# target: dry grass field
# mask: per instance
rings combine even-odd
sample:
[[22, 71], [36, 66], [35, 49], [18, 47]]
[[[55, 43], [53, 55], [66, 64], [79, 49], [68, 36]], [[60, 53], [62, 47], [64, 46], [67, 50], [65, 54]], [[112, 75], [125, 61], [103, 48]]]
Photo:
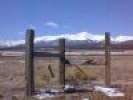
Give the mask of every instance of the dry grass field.
[[[0, 59], [0, 100], [29, 100], [25, 98], [25, 64], [24, 57], [22, 56], [9, 56], [5, 55], [7, 56], [1, 56]], [[73, 65], [66, 65], [66, 83], [69, 84], [80, 84], [82, 85], [88, 82], [88, 83], [99, 84], [104, 84], [104, 71], [105, 65], [104, 67], [105, 60], [103, 55], [97, 55], [83, 56], [80, 55], [76, 56], [69, 56], [65, 57], [70, 60], [71, 62], [72, 63], [76, 63], [78, 67], [79, 67], [88, 75], [86, 75], [82, 73]], [[118, 56], [116, 55], [111, 56], [111, 79], [112, 87], [117, 87], [122, 89], [126, 94], [127, 95], [126, 100], [133, 100], [133, 56], [132, 52], [129, 52], [128, 55], [122, 55], [122, 54]], [[59, 87], [58, 84], [58, 72], [59, 62], [57, 58], [35, 58], [35, 72], [36, 88], [44, 88]], [[89, 97], [90, 95], [92, 99], [94, 97], [94, 93], [84, 93], [76, 94], [72, 94], [72, 96], [69, 94], [60, 97], [53, 100], [87, 100], [83, 98], [85, 98]], [[52, 78], [48, 70], [48, 65], [51, 65], [54, 73], [55, 78]], [[93, 64], [86, 64], [82, 65], [82, 63], [87, 60], [93, 60], [97, 63]], [[91, 82], [89, 81], [87, 80], [91, 80]], [[96, 99], [99, 100], [101, 99]]]

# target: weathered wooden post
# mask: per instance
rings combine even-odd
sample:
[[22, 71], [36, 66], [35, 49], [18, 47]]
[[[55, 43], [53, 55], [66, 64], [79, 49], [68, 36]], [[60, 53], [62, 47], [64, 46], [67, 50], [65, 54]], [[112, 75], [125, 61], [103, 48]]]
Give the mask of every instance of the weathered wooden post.
[[110, 72], [111, 74], [110, 70], [110, 66], [111, 68], [110, 63], [110, 50], [111, 46], [110, 39], [110, 33], [109, 32], [105, 32], [105, 84], [108, 88], [110, 86], [111, 82], [111, 77]]
[[25, 36], [26, 39], [25, 44], [26, 42], [25, 51], [25, 65], [26, 79], [26, 94], [27, 96], [31, 96], [34, 95], [35, 91], [35, 87], [34, 84], [35, 86], [34, 81], [34, 34], [35, 36], [34, 30], [30, 29], [29, 28], [26, 32], [26, 38]]
[[65, 85], [65, 39], [63, 38], [59, 40], [59, 45], [60, 43], [59, 47], [60, 45], [59, 49], [60, 47], [60, 56], [61, 54], [60, 59], [59, 74], [59, 77], [60, 85], [64, 87]]

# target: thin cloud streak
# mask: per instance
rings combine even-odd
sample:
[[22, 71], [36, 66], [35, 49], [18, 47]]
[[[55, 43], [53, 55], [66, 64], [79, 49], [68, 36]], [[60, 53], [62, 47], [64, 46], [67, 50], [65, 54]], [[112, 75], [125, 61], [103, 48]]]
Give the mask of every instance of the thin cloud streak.
[[55, 28], [59, 28], [61, 26], [59, 24], [51, 21], [52, 22], [46, 22], [44, 25], [48, 27]]

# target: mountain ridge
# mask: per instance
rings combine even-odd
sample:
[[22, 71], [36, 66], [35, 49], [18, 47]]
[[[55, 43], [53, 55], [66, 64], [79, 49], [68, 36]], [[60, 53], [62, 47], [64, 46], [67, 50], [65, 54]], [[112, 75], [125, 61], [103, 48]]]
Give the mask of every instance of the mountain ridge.
[[[55, 43], [57, 46], [57, 43], [51, 41], [55, 41], [61, 38], [64, 38], [69, 41], [75, 41], [75, 42], [79, 41], [81, 42], [88, 41], [88, 43], [99, 43], [104, 41], [105, 39], [105, 38], [104, 34], [98, 35], [100, 34], [94, 34], [86, 32], [79, 32], [81, 33], [71, 34], [64, 34], [52, 36], [53, 35], [49, 36], [51, 35], [47, 36], [43, 36], [37, 37], [35, 39], [35, 44], [44, 43], [42, 42], [48, 43], [49, 41], [49, 45], [51, 43]], [[0, 44], [0, 48], [13, 47], [20, 46], [18, 45], [23, 45], [25, 44], [25, 40], [20, 40], [12, 41], [14, 40], [10, 41], [11, 40], [3, 41], [1, 39]], [[133, 38], [133, 36], [116, 36], [118, 37], [113, 38], [115, 37], [110, 37], [113, 44], [114, 43], [118, 44], [128, 41], [132, 42]]]

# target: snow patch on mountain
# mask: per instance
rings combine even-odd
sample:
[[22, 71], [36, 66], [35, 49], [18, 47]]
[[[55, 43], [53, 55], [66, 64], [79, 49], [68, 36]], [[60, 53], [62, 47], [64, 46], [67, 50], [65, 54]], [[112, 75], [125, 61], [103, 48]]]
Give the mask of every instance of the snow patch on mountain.
[[16, 46], [17, 45], [26, 43], [25, 42], [25, 40], [15, 40], [17, 41], [13, 40], [15, 41], [11, 40], [13, 41], [8, 40], [4, 41], [0, 40], [0, 47], [4, 47], [2, 48], [7, 47]]
[[70, 40], [95, 40], [99, 41], [104, 40], [104, 35], [94, 35], [90, 33], [86, 32], [79, 32], [81, 33], [73, 34], [65, 34], [54, 36], [44, 36], [38, 37], [34, 40], [37, 42], [37, 41], [41, 41], [44, 40], [42, 41], [56, 40], [62, 38], [64, 38]]
[[[49, 41], [56, 40], [62, 38], [64, 38], [70, 40], [82, 40], [80, 41], [85, 40], [98, 42], [100, 41], [104, 41], [105, 39], [104, 33], [103, 35], [89, 33], [87, 32], [79, 32], [81, 33], [69, 34], [63, 34], [54, 36], [50, 35], [52, 36], [44, 36], [36, 37], [35, 39], [35, 43], [45, 41]], [[25, 40], [16, 40], [12, 41], [6, 40], [8, 41], [2, 41], [1, 39], [0, 43], [0, 47], [10, 47], [22, 44], [26, 43], [25, 42]], [[118, 43], [116, 42], [122, 42], [130, 40], [133, 40], [133, 36], [119, 36], [115, 37], [116, 38], [111, 37], [111, 41]]]
[[115, 41], [122, 42], [126, 41], [133, 40], [133, 36], [119, 36], [115, 38]]

